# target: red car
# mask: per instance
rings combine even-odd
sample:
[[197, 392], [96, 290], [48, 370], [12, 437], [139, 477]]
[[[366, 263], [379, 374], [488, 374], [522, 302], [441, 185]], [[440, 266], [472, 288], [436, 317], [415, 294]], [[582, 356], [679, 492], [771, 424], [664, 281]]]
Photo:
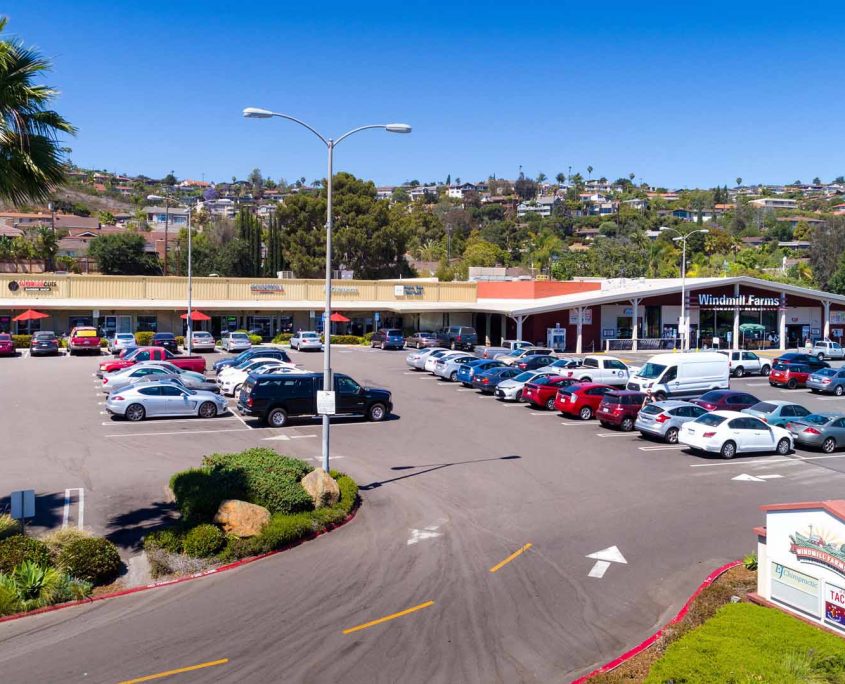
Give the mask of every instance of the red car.
[[615, 390], [604, 395], [595, 415], [603, 427], [615, 426], [624, 431], [631, 431], [634, 427], [637, 416], [643, 405], [645, 394], [637, 391]]
[[15, 350], [11, 335], [7, 333], [0, 333], [0, 355], [8, 356], [12, 356], [16, 355], [16, 350]]
[[76, 326], [71, 331], [67, 340], [67, 346], [68, 354], [71, 356], [81, 352], [92, 352], [100, 355], [101, 339], [96, 328], [89, 326]]
[[794, 389], [798, 387], [805, 387], [807, 379], [811, 373], [810, 367], [797, 363], [789, 364], [775, 363], [769, 375], [769, 382], [771, 386], [784, 386], [790, 389]]
[[545, 376], [525, 384], [522, 394], [522, 399], [535, 407], [551, 410], [555, 410], [555, 400], [557, 393], [560, 388], [575, 384], [574, 380], [560, 376]]
[[593, 383], [580, 383], [559, 389], [554, 404], [554, 408], [564, 414], [579, 417], [583, 420], [588, 420], [593, 417], [604, 395], [616, 389], [608, 385]]
[[746, 408], [749, 408], [755, 404], [759, 403], [759, 399], [747, 393], [743, 392], [728, 390], [710, 390], [697, 399], [692, 399], [690, 403], [700, 406], [708, 411], [722, 410], [741, 411]]
[[201, 356], [174, 355], [168, 350], [162, 347], [138, 347], [121, 358], [101, 362], [97, 374], [100, 378], [104, 374], [132, 366], [142, 361], [167, 361], [182, 369], [200, 373], [204, 373], [206, 366], [205, 358]]

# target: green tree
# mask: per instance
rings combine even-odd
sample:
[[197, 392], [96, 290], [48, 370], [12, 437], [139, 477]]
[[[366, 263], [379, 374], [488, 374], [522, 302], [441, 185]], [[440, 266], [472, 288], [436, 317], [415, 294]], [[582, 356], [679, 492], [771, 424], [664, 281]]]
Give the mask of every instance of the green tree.
[[61, 235], [56, 233], [50, 226], [39, 226], [33, 240], [37, 257], [43, 261], [45, 271], [51, 272], [56, 270], [56, 259], [59, 248], [59, 240]]
[[179, 182], [174, 173], [172, 169], [162, 180], [162, 184], [168, 186], [174, 186]]
[[97, 217], [100, 224], [107, 225], [114, 225], [116, 221], [115, 216], [111, 212], [107, 211], [100, 211], [97, 213]]
[[[36, 85], [33, 81], [50, 68], [50, 63], [36, 51], [25, 47], [15, 39], [0, 40], [0, 199], [16, 204], [46, 200], [53, 189], [65, 180], [65, 168], [63, 148], [60, 139], [61, 134], [74, 134], [76, 129], [56, 112], [47, 108], [58, 92], [46, 85]], [[0, 17], [0, 32], [4, 31], [7, 20]]]
[[556, 176], [555, 178], [558, 184], [559, 185], [563, 185], [566, 181], [566, 175], [561, 172], [559, 172]]
[[588, 178], [591, 178], [593, 167], [590, 165], [587, 166]]
[[463, 259], [467, 266], [492, 267], [498, 265], [501, 261], [501, 251], [497, 245], [478, 238], [468, 242], [463, 254]]
[[793, 239], [799, 241], [808, 241], [812, 239], [813, 235], [813, 230], [806, 221], [799, 221], [795, 227], [793, 234]]
[[127, 232], [99, 236], [93, 239], [89, 245], [88, 253], [91, 258], [95, 259], [101, 272], [108, 275], [141, 275], [160, 274], [161, 270], [157, 255], [146, 253], [146, 244], [143, 236], [137, 233]]
[[237, 261], [239, 269], [245, 269], [244, 276], [257, 276], [261, 274], [263, 245], [262, 234], [262, 225], [254, 213], [246, 208], [242, 208], [236, 218], [236, 229], [240, 240], [247, 246], [248, 254], [246, 261], [242, 261], [243, 256], [239, 254]]

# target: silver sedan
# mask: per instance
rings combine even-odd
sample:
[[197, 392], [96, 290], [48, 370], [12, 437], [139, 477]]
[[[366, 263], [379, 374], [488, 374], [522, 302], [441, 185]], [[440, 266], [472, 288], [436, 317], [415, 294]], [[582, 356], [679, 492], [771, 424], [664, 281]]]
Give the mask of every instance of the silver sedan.
[[227, 411], [229, 407], [225, 398], [207, 391], [192, 390], [167, 382], [149, 382], [126, 388], [120, 391], [110, 394], [106, 403], [106, 409], [111, 415], [123, 417], [131, 421], [140, 421], [150, 417], [197, 416], [203, 418], [212, 418]]
[[449, 350], [441, 347], [433, 347], [425, 349], [413, 351], [406, 356], [406, 362], [411, 369], [420, 370], [424, 370], [426, 361], [430, 356], [436, 352], [445, 352]]
[[647, 404], [639, 411], [634, 427], [644, 436], [657, 437], [668, 443], [676, 444], [681, 426], [685, 423], [695, 419], [707, 412], [704, 408], [685, 401], [675, 400], [667, 400]]

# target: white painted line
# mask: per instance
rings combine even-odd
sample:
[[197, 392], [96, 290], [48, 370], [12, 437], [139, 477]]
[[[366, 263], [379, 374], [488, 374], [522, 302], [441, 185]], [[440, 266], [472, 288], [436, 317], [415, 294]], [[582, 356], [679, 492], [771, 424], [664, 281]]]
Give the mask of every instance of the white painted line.
[[522, 407], [526, 406], [523, 403], [519, 402], [507, 402], [503, 400], [501, 402], [500, 400], [500, 405], [506, 407]]
[[610, 566], [610, 562], [599, 560], [598, 559], [592, 567], [588, 574], [588, 577], [595, 578], [602, 578]]
[[595, 427], [595, 424], [589, 421], [578, 422], [562, 421], [561, 424], [568, 427], [579, 426]]
[[22, 356], [23, 358], [27, 358], [30, 357], [30, 353], [29, 350], [24, 350], [26, 351], [22, 352]]
[[[845, 458], [845, 453], [828, 455], [812, 456], [805, 457], [796, 455], [792, 457], [784, 458], [769, 458], [764, 461], [765, 464], [782, 463], [793, 463], [797, 462]], [[725, 462], [695, 464], [691, 464], [690, 467], [696, 468], [726, 466], [747, 465], [748, 462], [736, 461], [727, 461]]]
[[757, 477], [764, 480], [769, 479], [776, 479], [783, 478], [783, 475], [777, 474], [767, 474], [765, 475], [758, 475]]
[[743, 481], [764, 482], [761, 478], [752, 475], [746, 474], [741, 474], [730, 479], [737, 481]]
[[402, 373], [404, 374], [402, 375], [418, 375], [418, 372], [412, 371], [407, 371]]
[[290, 437], [287, 435], [281, 434], [283, 435], [278, 435], [270, 437], [264, 438], [263, 437], [263, 441], [289, 441]]
[[79, 508], [78, 515], [78, 528], [81, 530], [84, 526], [84, 489], [79, 487], [79, 500], [78, 504]]
[[645, 446], [639, 447], [639, 450], [644, 451], [651, 451], [674, 450], [681, 450], [685, 448], [685, 447], [678, 445], [672, 445], [660, 446], [654, 445], [656, 446]]
[[557, 417], [555, 413], [553, 412], [540, 412], [532, 411], [529, 415], [536, 416]]
[[[130, 421], [122, 422], [101, 422], [101, 426], [124, 427], [138, 427], [141, 425], [146, 425], [157, 424], [166, 425], [178, 423], [187, 423], [185, 422], [196, 423], [201, 419], [196, 418], [176, 419], [166, 419], [154, 419], [155, 422], [151, 421], [136, 423]], [[232, 415], [224, 415], [210, 420], [218, 421], [231, 420], [238, 416]]]
[[66, 488], [64, 502], [62, 524], [62, 529], [67, 528], [69, 523], [71, 500], [72, 496], [71, 492], [77, 491], [77, 503], [78, 507], [77, 524], [78, 529], [83, 529], [84, 523], [84, 488]]
[[829, 396], [831, 397], [818, 397], [816, 398], [820, 401], [843, 401], [843, 397]]
[[474, 389], [470, 388], [459, 388], [458, 387], [457, 392], [470, 392], [475, 391]]
[[624, 433], [596, 433], [596, 436], [602, 438], [627, 437], [631, 437], [631, 435]]
[[750, 382], [746, 384], [748, 385], [747, 386], [755, 387], [762, 386], [767, 386], [771, 383], [765, 382]]
[[315, 438], [317, 437], [317, 435], [311, 434], [308, 434], [304, 435], [292, 435], [291, 434], [290, 439]]
[[70, 498], [70, 489], [65, 489], [65, 493], [63, 513], [62, 529], [67, 528], [69, 518]]
[[243, 431], [247, 431], [247, 429], [241, 428], [236, 428], [232, 429], [209, 430], [187, 431], [176, 431], [168, 432], [146, 433], [115, 434], [105, 435], [105, 437], [110, 438], [141, 437], [175, 435], [184, 435], [205, 434]]

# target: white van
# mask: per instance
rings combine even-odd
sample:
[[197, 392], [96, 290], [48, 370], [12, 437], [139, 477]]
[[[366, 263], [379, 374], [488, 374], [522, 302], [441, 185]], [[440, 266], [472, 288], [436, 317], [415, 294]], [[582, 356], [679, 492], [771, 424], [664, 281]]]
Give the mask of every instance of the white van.
[[696, 396], [708, 391], [718, 389], [729, 389], [730, 365], [727, 355], [716, 352], [663, 353], [651, 357], [627, 383], [626, 389], [645, 392], [650, 390], [654, 400], [659, 401], [670, 397], [679, 398]]

